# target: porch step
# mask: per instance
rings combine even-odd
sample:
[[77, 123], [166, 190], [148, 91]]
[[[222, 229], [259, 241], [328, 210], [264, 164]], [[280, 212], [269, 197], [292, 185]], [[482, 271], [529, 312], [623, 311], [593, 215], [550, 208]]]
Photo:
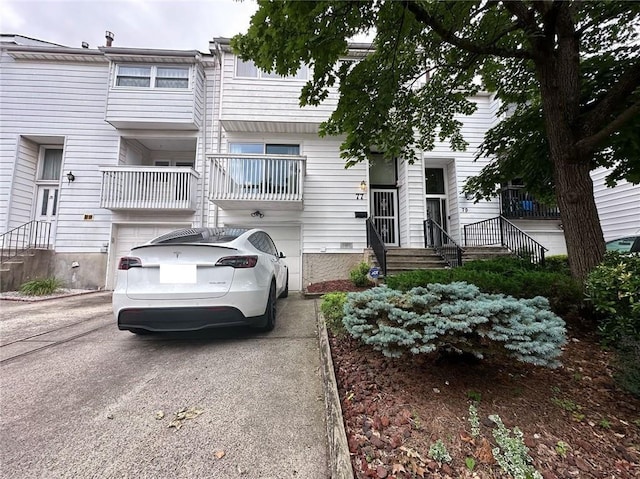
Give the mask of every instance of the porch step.
[[[395, 274], [405, 271], [410, 271], [420, 269], [444, 269], [448, 267], [440, 256], [436, 254], [434, 250], [422, 248], [389, 248], [387, 251], [387, 275]], [[368, 248], [366, 257], [370, 263], [379, 266], [372, 250]]]

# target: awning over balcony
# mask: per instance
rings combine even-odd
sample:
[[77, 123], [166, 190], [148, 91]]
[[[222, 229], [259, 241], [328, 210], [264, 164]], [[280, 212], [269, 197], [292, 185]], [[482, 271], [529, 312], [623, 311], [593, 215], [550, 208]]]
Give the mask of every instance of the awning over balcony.
[[103, 175], [100, 207], [115, 210], [193, 211], [196, 209], [196, 197], [198, 174], [192, 168], [184, 167], [164, 167], [126, 166], [121, 167], [109, 167], [99, 168]]
[[282, 155], [277, 156], [230, 154], [207, 155], [211, 165], [209, 196], [212, 202], [225, 209], [257, 209], [272, 208], [288, 210], [301, 210], [303, 206], [303, 190], [305, 171], [306, 157]]

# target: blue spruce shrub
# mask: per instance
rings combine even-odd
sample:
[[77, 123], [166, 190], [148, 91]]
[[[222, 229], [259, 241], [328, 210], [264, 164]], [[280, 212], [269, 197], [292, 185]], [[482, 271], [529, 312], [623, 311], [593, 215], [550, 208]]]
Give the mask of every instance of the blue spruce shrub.
[[542, 366], [555, 367], [559, 365], [558, 358], [566, 341], [565, 322], [549, 310], [549, 303], [546, 298], [518, 299], [500, 294], [481, 293], [477, 287], [463, 282], [455, 282], [448, 284], [433, 283], [404, 292], [381, 286], [359, 293], [349, 293], [344, 308], [343, 324], [351, 335], [391, 357], [398, 357], [407, 351], [415, 354], [435, 352], [441, 350], [451, 350], [461, 353], [469, 353], [480, 358], [488, 352], [502, 351], [520, 361]]

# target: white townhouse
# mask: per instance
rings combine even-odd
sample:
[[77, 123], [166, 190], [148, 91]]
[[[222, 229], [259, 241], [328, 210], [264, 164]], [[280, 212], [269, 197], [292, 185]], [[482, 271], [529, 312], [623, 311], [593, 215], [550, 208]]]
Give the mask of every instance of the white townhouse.
[[[503, 215], [556, 255], [566, 251], [557, 210], [539, 205], [516, 180], [504, 188], [500, 198], [475, 204], [461, 193], [467, 178], [478, 173], [485, 163], [472, 161], [486, 130], [496, 123], [497, 102], [487, 93], [474, 98], [479, 110], [463, 120], [463, 132], [469, 146], [466, 152], [455, 152], [442, 143], [434, 151], [420, 152], [420, 161], [410, 165], [401, 158], [385, 159], [383, 154], [373, 155], [369, 161], [345, 170], [339, 151], [341, 138], [320, 138], [316, 131], [337, 104], [337, 91], [320, 107], [299, 107], [298, 96], [310, 73], [303, 67], [294, 78], [263, 73], [250, 62], [241, 61], [230, 51], [228, 39], [213, 39], [208, 52], [113, 47], [109, 35], [106, 46], [95, 49], [66, 47], [17, 35], [2, 35], [0, 42], [0, 231], [5, 252], [21, 239], [26, 247], [36, 244], [50, 249], [49, 271], [72, 287], [113, 289], [118, 259], [134, 245], [181, 226], [237, 226], [265, 228], [288, 258], [291, 290], [299, 290], [313, 282], [347, 277], [350, 269], [361, 260], [368, 244], [367, 223], [374, 226], [386, 249], [425, 248], [425, 221], [429, 216], [447, 231], [451, 239], [464, 247], [468, 225]], [[353, 45], [351, 53], [356, 57], [366, 52], [365, 45]]]

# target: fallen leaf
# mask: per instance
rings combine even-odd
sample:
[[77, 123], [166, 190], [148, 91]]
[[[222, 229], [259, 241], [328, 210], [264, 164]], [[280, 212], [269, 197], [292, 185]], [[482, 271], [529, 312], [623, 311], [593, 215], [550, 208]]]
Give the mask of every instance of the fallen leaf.
[[182, 426], [182, 421], [175, 419], [168, 424], [169, 429], [170, 428], [173, 427], [177, 429], [175, 430], [179, 430]]
[[477, 449], [474, 454], [480, 463], [490, 464], [494, 463], [495, 459], [493, 455], [492, 449], [490, 444], [486, 438], [483, 438], [481, 444]]
[[466, 431], [460, 431], [460, 437], [462, 441], [467, 443], [474, 444], [475, 442], [473, 437], [469, 435]]
[[156, 412], [155, 417], [156, 420], [161, 420], [165, 417], [165, 413], [161, 410], [160, 410]]
[[225, 451], [221, 450], [216, 450], [214, 454], [217, 459], [220, 459], [225, 456]]
[[392, 467], [392, 474], [397, 474], [395, 473], [401, 472], [406, 473], [406, 470], [402, 464], [394, 464]]

